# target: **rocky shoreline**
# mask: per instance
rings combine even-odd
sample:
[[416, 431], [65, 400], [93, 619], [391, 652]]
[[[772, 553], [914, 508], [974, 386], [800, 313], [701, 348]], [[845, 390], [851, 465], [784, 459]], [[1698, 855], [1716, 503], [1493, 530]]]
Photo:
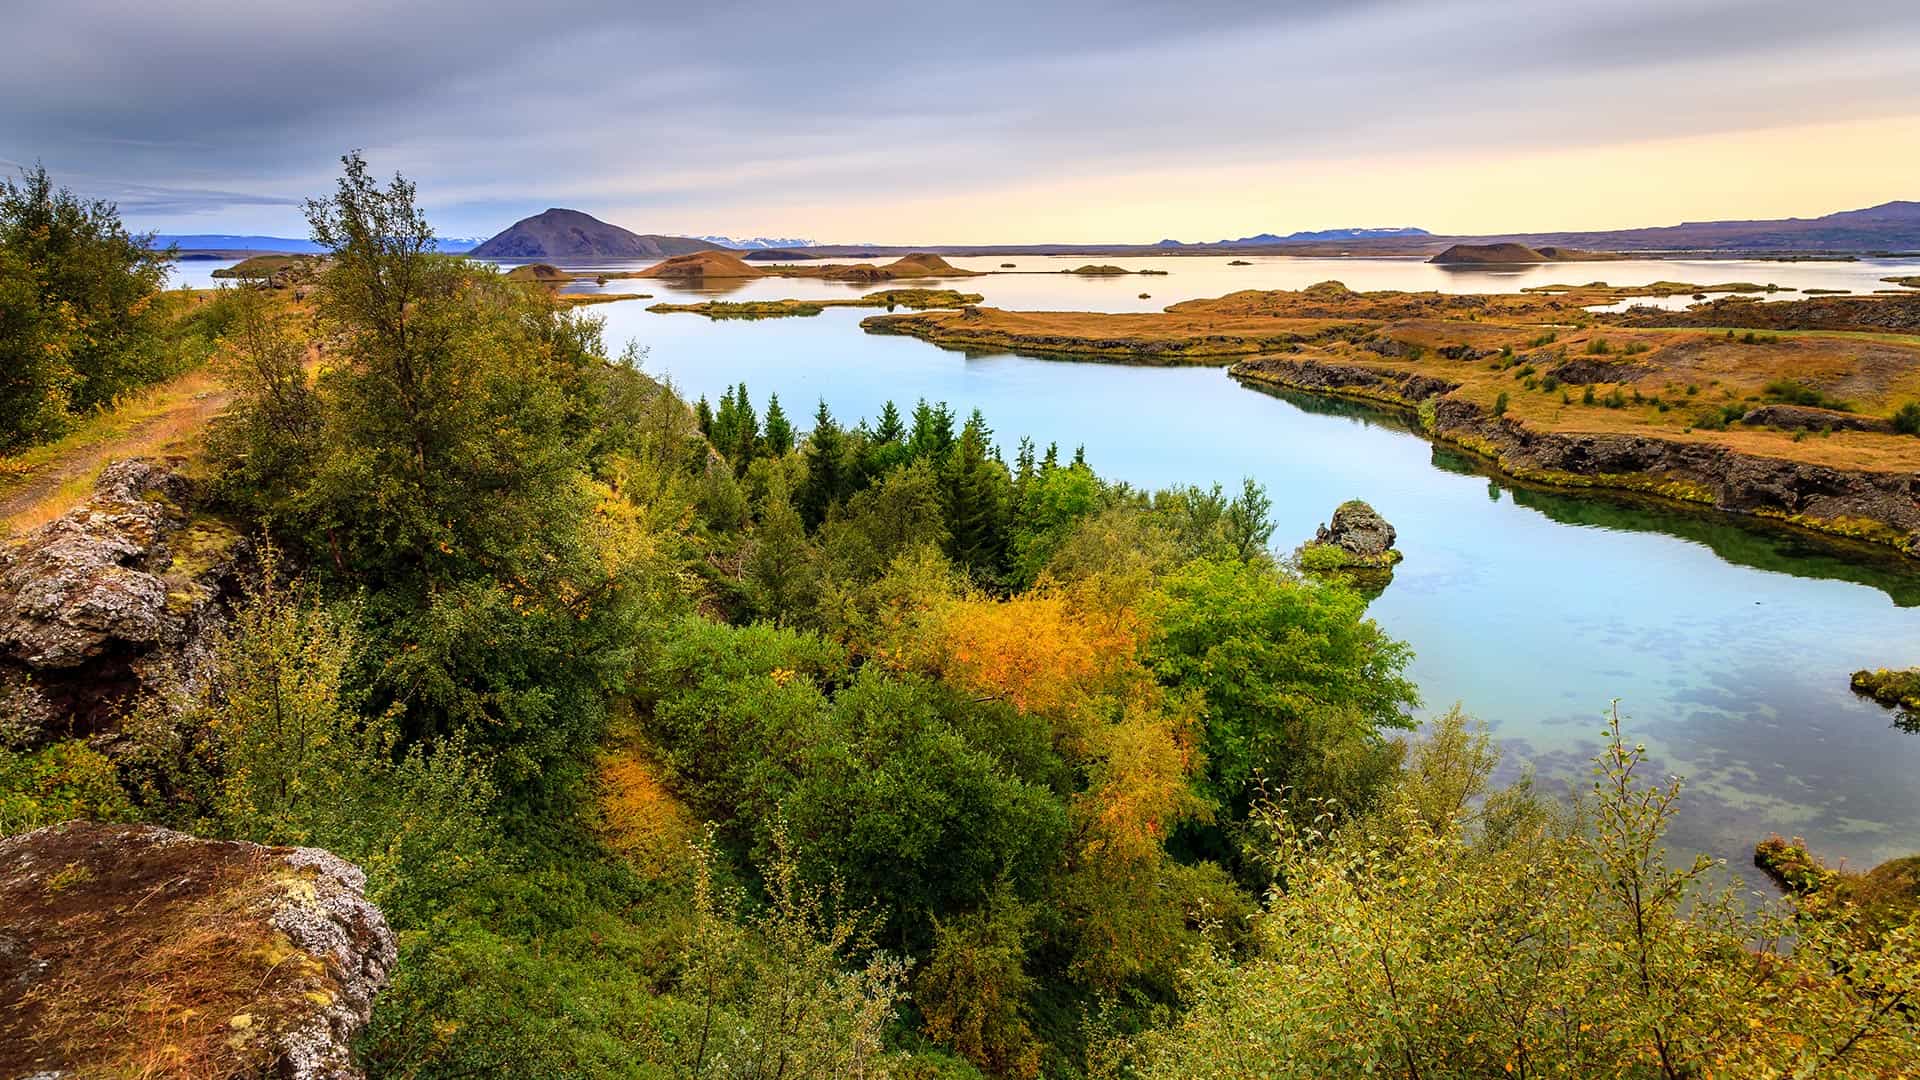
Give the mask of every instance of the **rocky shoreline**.
[[1516, 479], [1565, 488], [1607, 488], [1653, 495], [1889, 546], [1911, 557], [1920, 557], [1920, 478], [1913, 473], [1842, 469], [1745, 454], [1721, 445], [1632, 434], [1539, 432], [1516, 420], [1496, 416], [1475, 403], [1446, 397], [1455, 385], [1433, 377], [1309, 359], [1262, 357], [1239, 362], [1228, 370], [1236, 378], [1298, 391], [1352, 398], [1415, 411], [1425, 435], [1481, 456]]

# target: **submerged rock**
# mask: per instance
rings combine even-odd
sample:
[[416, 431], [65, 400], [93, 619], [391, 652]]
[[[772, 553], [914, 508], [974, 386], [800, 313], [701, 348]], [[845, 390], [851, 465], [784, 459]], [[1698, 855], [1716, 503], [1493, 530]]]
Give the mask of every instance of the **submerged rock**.
[[363, 1026], [396, 958], [395, 938], [379, 911], [363, 897], [364, 874], [328, 851], [206, 840], [156, 827], [71, 822], [0, 840], [0, 1076], [272, 1077], [293, 1080], [351, 1080], [362, 1075], [350, 1064], [349, 1041]]
[[113, 463], [100, 476], [93, 493], [83, 505], [0, 549], [0, 745], [31, 743], [50, 734], [91, 734], [107, 728], [122, 709], [140, 694], [192, 695], [205, 683], [214, 635], [225, 618], [225, 600], [246, 546], [236, 529], [192, 512], [194, 486], [171, 462], [133, 459]]

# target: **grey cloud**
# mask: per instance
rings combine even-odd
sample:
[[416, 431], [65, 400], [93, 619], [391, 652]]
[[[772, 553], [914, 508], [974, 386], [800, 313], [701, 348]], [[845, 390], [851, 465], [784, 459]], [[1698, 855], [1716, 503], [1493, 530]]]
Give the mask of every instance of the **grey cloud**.
[[436, 0], [391, 6], [367, 0], [322, 5], [28, 0], [9, 16], [15, 45], [0, 72], [0, 155], [42, 160], [78, 188], [85, 181], [155, 226], [298, 227], [290, 203], [325, 188], [340, 151], [361, 146], [378, 168], [413, 175], [447, 233], [480, 233], [559, 201], [652, 209], [692, 226], [701, 208], [753, 198], [798, 208], [811, 199], [890, 199], [1182, 162], [1271, 165], [1392, 150], [1553, 146], [1913, 112], [1910, 87], [1920, 83], [1920, 7], [1907, 0], [1833, 0], [1814, 17], [1789, 0], [1619, 0], [1611, 5], [1521, 4], [1496, 0], [1147, 3], [989, 2], [934, 8], [729, 1], [701, 6], [583, 0], [564, 5]]

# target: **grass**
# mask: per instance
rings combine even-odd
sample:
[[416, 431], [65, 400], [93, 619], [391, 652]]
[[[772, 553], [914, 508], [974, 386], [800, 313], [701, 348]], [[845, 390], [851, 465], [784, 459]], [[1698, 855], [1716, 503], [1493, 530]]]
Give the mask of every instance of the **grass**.
[[0, 532], [23, 533], [60, 515], [87, 496], [100, 472], [114, 459], [180, 452], [193, 446], [204, 423], [225, 406], [228, 396], [222, 382], [208, 364], [173, 379], [126, 396], [112, 408], [95, 412], [58, 440], [0, 460]]

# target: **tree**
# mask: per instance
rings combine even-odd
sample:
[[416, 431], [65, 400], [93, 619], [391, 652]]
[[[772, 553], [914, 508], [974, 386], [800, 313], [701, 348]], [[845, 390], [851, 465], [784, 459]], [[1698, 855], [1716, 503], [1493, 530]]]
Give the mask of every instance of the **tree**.
[[640, 614], [679, 604], [643, 508], [617, 494], [615, 462], [639, 448], [632, 440], [607, 434], [642, 425], [649, 395], [632, 391], [639, 373], [603, 358], [598, 321], [578, 316], [541, 293], [512, 287], [498, 274], [434, 252], [433, 234], [402, 176], [382, 188], [357, 155], [348, 155], [334, 196], [306, 204], [314, 238], [332, 252], [317, 295], [332, 362], [319, 382], [325, 437], [310, 485], [287, 500], [301, 510], [294, 534], [332, 581], [369, 588], [368, 629], [379, 667], [373, 709], [400, 706], [408, 737], [460, 730], [487, 744], [502, 782], [530, 783], [594, 732], [605, 714], [604, 691], [628, 677]]
[[775, 471], [762, 505], [759, 523], [754, 532], [742, 575], [752, 593], [755, 613], [779, 623], [789, 623], [805, 606], [812, 579], [812, 553], [801, 517], [792, 505], [783, 472]]
[[953, 414], [945, 402], [933, 406], [921, 398], [913, 413], [911, 430], [906, 444], [913, 458], [928, 458], [937, 462], [944, 461], [954, 441]]
[[120, 393], [178, 371], [178, 356], [163, 341], [160, 299], [172, 252], [151, 250], [151, 237], [128, 234], [111, 202], [83, 200], [65, 188], [56, 189], [44, 165], [21, 170], [19, 182], [0, 180], [0, 451], [57, 436], [69, 414], [109, 403]]
[[777, 394], [770, 395], [764, 424], [765, 430], [764, 440], [768, 454], [777, 457], [783, 457], [794, 448], [794, 432], [790, 423], [780, 405]]
[[1221, 523], [1227, 546], [1234, 556], [1243, 562], [1251, 561], [1265, 553], [1275, 527], [1270, 515], [1272, 504], [1263, 487], [1249, 477], [1244, 479], [1242, 493], [1227, 505]]
[[1407, 711], [1417, 700], [1416, 688], [1403, 675], [1410, 651], [1365, 617], [1365, 600], [1344, 588], [1289, 577], [1263, 564], [1201, 559], [1166, 577], [1153, 612], [1159, 632], [1148, 649], [1148, 662], [1168, 688], [1196, 691], [1203, 695], [1207, 765], [1202, 791], [1237, 816], [1250, 804], [1255, 775], [1307, 795], [1360, 798], [1392, 765], [1378, 753], [1382, 731], [1413, 726]]
[[849, 486], [845, 460], [845, 436], [822, 398], [819, 404], [806, 447], [807, 477], [800, 495], [801, 513], [809, 528], [816, 527], [825, 520], [831, 507], [843, 498]]
[[232, 328], [218, 343], [216, 358], [236, 400], [213, 425], [209, 440], [210, 457], [219, 465], [219, 483], [223, 496], [235, 505], [246, 506], [269, 528], [298, 521], [297, 493], [307, 491], [323, 450], [324, 420], [321, 400], [305, 366], [307, 347], [264, 291], [240, 288], [224, 299], [233, 309]]
[[1638, 778], [1646, 759], [1610, 716], [1584, 815], [1562, 821], [1523, 786], [1489, 793], [1486, 781], [1498, 755], [1457, 710], [1440, 719], [1376, 811], [1338, 826], [1322, 806], [1273, 804], [1262, 811], [1280, 881], [1256, 925], [1253, 957], [1237, 964], [1218, 948], [1194, 958], [1183, 982], [1184, 1013], [1132, 1043], [1131, 1076], [1238, 1078], [1256, 1061], [1263, 1076], [1531, 1077], [1886, 1076], [1903, 1074], [1920, 1051], [1920, 1022], [1899, 1004], [1913, 994], [1917, 942], [1911, 931], [1881, 949], [1863, 950], [1819, 920], [1790, 925], [1778, 907], [1750, 912], [1732, 890], [1715, 888], [1700, 863], [1670, 865], [1660, 844], [1680, 790], [1677, 780], [1649, 786]]
[[944, 468], [948, 524], [952, 556], [964, 566], [984, 575], [995, 575], [1004, 561], [1007, 547], [1006, 526], [1011, 483], [1004, 465], [990, 457], [990, 433], [980, 412], [975, 410], [950, 452]]

